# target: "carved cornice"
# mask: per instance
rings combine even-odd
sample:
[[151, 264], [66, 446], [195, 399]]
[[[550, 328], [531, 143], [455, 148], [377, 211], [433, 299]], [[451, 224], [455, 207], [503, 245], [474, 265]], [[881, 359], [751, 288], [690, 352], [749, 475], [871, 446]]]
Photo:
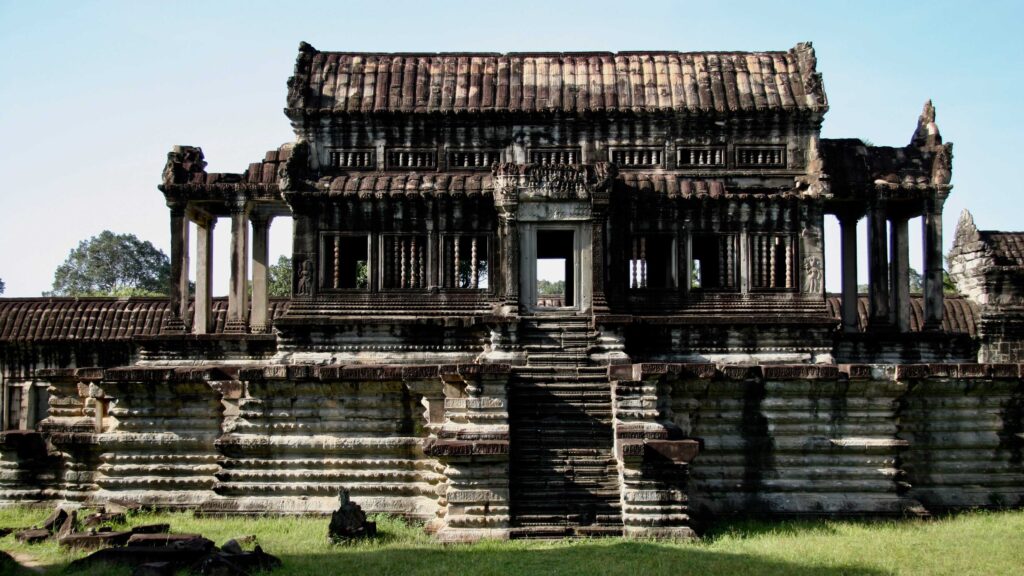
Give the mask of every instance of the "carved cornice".
[[495, 166], [493, 173], [496, 205], [513, 205], [521, 201], [597, 201], [606, 200], [617, 173], [615, 165], [608, 163], [569, 165], [547, 165], [504, 163]]

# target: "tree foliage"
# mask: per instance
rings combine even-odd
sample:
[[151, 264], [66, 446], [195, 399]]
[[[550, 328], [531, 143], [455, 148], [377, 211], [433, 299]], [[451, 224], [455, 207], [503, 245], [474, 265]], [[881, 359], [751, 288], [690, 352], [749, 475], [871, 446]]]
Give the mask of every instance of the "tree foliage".
[[77, 248], [72, 249], [64, 263], [59, 266], [54, 273], [53, 290], [43, 294], [54, 296], [137, 296], [166, 295], [169, 287], [170, 263], [168, 256], [148, 241], [142, 241], [132, 234], [116, 234], [106, 229], [98, 235], [80, 242]]
[[537, 283], [537, 291], [539, 295], [563, 295], [565, 291], [565, 280], [560, 280], [553, 282], [541, 278]]
[[276, 263], [270, 266], [268, 273], [268, 296], [273, 297], [288, 297], [291, 295], [292, 277], [292, 263], [290, 258], [282, 255]]
[[0, 279], [0, 294], [3, 294], [5, 290], [5, 285], [2, 279]]

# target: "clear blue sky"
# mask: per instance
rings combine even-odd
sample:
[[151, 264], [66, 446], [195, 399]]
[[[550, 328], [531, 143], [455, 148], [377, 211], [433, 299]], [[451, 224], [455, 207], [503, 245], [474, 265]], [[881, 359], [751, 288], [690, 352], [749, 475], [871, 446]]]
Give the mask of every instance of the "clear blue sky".
[[[925, 99], [934, 99], [943, 136], [955, 143], [954, 191], [946, 207], [945, 229], [948, 247], [961, 208], [970, 207], [980, 228], [1022, 230], [1021, 132], [1020, 102], [1024, 87], [1023, 2], [895, 2], [891, 1], [745, 2], [641, 2], [637, 1], [537, 2], [317, 2], [57, 2], [0, 0], [0, 277], [7, 283], [7, 296], [33, 296], [50, 287], [53, 271], [79, 241], [105, 229], [134, 233], [167, 251], [169, 234], [166, 208], [157, 187], [168, 150], [175, 144], [202, 145], [211, 171], [238, 171], [293, 136], [282, 110], [299, 40], [330, 50], [423, 51], [468, 50], [786, 50], [801, 41], [814, 41], [831, 108], [822, 134], [827, 137], [862, 137], [880, 145], [906, 145]], [[218, 226], [216, 293], [226, 292], [228, 225]], [[272, 244], [276, 254], [289, 251], [288, 223], [273, 227]], [[829, 289], [838, 289], [838, 264], [833, 256], [826, 271]]]

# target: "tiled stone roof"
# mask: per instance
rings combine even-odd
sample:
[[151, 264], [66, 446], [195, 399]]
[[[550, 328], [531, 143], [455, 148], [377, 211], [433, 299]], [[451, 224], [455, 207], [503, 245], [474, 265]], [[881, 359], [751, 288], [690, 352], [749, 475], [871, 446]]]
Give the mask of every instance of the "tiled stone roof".
[[[965, 298], [945, 296], [944, 300], [943, 331], [947, 333], [960, 334], [965, 334], [973, 337], [977, 336], [977, 330], [980, 312], [976, 304]], [[911, 312], [910, 319], [910, 332], [920, 332], [923, 324], [924, 313], [923, 309], [924, 303], [923, 297], [913, 295], [910, 299]], [[858, 328], [864, 332], [869, 317], [867, 295], [860, 295], [858, 299]], [[838, 321], [841, 317], [841, 297], [837, 295], [829, 295], [827, 302], [830, 312]]]
[[979, 235], [990, 251], [993, 258], [993, 264], [1000, 266], [1007, 266], [1024, 267], [1024, 232], [979, 231]]
[[636, 194], [653, 194], [669, 198], [692, 199], [740, 197], [747, 198], [756, 197], [760, 194], [769, 194], [774, 198], [798, 198], [802, 194], [792, 186], [783, 189], [773, 190], [742, 191], [729, 189], [725, 180], [712, 178], [687, 178], [672, 174], [650, 174], [629, 171], [620, 174], [616, 182], [616, 190]]
[[[56, 341], [122, 341], [141, 336], [153, 336], [159, 334], [160, 328], [169, 311], [169, 300], [165, 298], [30, 298], [0, 299], [0, 342], [27, 341], [51, 342]], [[223, 332], [227, 311], [227, 298], [214, 298], [212, 309], [212, 333]], [[286, 310], [289, 303], [288, 299], [273, 299], [270, 304], [272, 317], [276, 318]]]
[[442, 53], [430, 54], [321, 52], [303, 42], [289, 86], [288, 104], [290, 112], [352, 113], [559, 112], [608, 111], [714, 113], [750, 113], [768, 111], [825, 112], [827, 102], [811, 43], [799, 44], [787, 52], [676, 52], [672, 51], [563, 53]]
[[[139, 336], [154, 336], [159, 334], [160, 327], [169, 309], [168, 299], [160, 298], [18, 298], [14, 299], [0, 299], [0, 342], [35, 341], [39, 342], [98, 341], [124, 341]], [[967, 299], [959, 297], [946, 297], [943, 327], [945, 332], [976, 336], [979, 309]], [[227, 308], [227, 298], [215, 298], [213, 302], [212, 333], [223, 333]], [[923, 315], [923, 298], [911, 297], [911, 331], [920, 331]], [[286, 311], [290, 303], [289, 299], [271, 299], [271, 317], [276, 319]], [[858, 300], [859, 322], [862, 331], [867, 321], [867, 297], [862, 295]], [[841, 297], [832, 294], [828, 299], [829, 310], [836, 319], [840, 319]]]

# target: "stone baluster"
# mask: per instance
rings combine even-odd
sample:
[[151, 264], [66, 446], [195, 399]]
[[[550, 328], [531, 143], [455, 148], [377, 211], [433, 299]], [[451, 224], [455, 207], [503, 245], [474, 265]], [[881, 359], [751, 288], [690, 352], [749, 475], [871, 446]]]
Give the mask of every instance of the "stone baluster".
[[941, 330], [944, 313], [944, 302], [942, 236], [942, 215], [944, 199], [936, 198], [927, 201], [923, 219], [924, 285], [924, 329], [929, 330]]
[[890, 256], [892, 284], [890, 317], [900, 332], [910, 331], [909, 270], [908, 219], [904, 216], [892, 217], [890, 224], [890, 235], [891, 241]]
[[197, 255], [195, 301], [193, 325], [193, 332], [197, 334], [208, 334], [212, 327], [212, 289], [213, 267], [213, 233], [217, 220], [214, 216], [197, 221]]
[[250, 217], [253, 233], [252, 260], [253, 267], [252, 276], [252, 292], [251, 329], [252, 333], [266, 333], [269, 329], [269, 302], [268, 298], [269, 284], [268, 270], [269, 264], [269, 230], [273, 216], [254, 212]]
[[471, 287], [478, 290], [479, 286], [478, 257], [478, 239], [474, 236], [471, 241]]
[[231, 204], [231, 253], [230, 282], [228, 302], [227, 320], [225, 326], [225, 332], [234, 333], [244, 333], [248, 331], [248, 257], [249, 225], [248, 220], [249, 204], [240, 198]]

